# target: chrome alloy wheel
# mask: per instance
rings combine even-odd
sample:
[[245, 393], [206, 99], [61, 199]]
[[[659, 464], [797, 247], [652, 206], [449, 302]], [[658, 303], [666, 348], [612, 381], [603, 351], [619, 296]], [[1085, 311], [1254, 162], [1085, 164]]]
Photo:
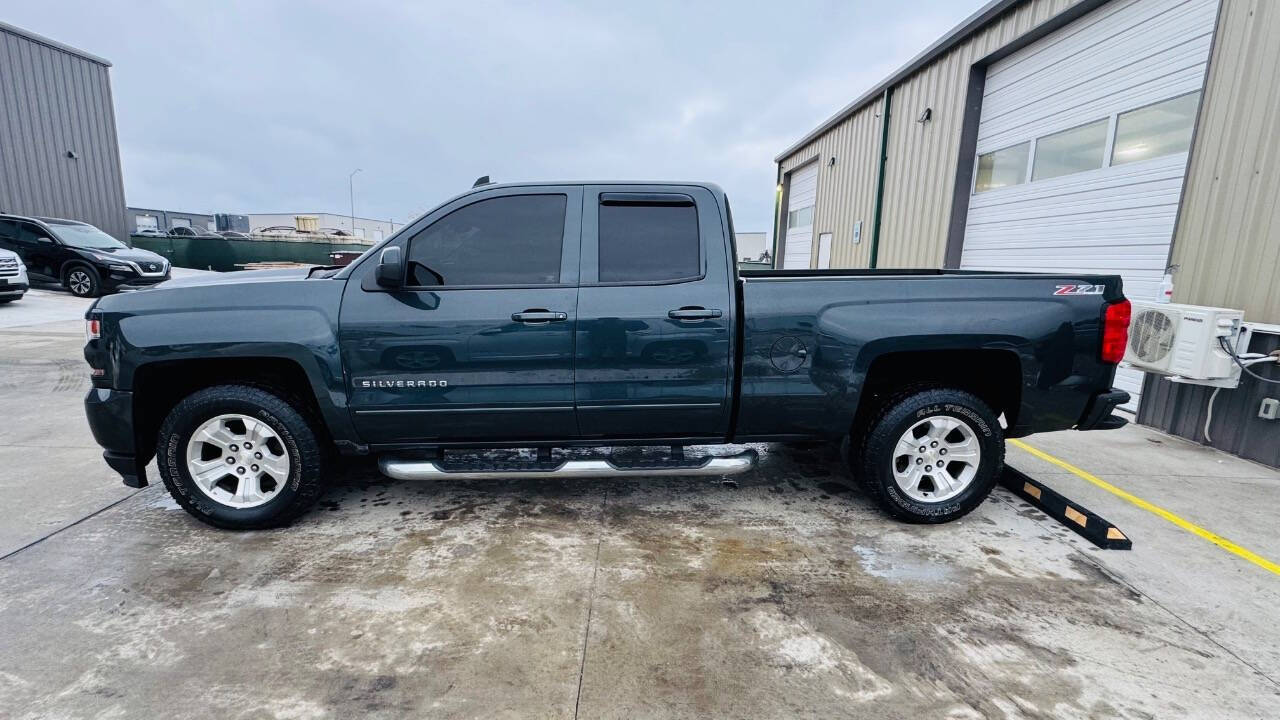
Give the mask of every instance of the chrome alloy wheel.
[[225, 506], [240, 509], [259, 506], [276, 497], [288, 481], [291, 463], [287, 452], [278, 434], [264, 422], [241, 414], [223, 414], [206, 421], [196, 429], [189, 440], [186, 456], [187, 469], [196, 486], [211, 499]]
[[77, 269], [71, 272], [68, 277], [68, 281], [69, 289], [75, 294], [82, 297], [90, 291], [92, 284], [92, 280], [86, 271]]
[[898, 486], [910, 498], [919, 502], [934, 503], [951, 499], [965, 490], [976, 476], [981, 460], [981, 448], [977, 435], [967, 423], [953, 416], [937, 415], [918, 421], [899, 438], [893, 453], [893, 472]]

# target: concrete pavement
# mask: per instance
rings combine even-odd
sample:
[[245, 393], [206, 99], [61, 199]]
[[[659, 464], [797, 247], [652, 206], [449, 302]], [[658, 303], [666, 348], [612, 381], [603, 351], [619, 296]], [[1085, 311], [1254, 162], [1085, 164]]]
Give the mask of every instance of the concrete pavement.
[[[70, 303], [50, 297], [42, 321], [15, 321], [0, 307], [0, 487], [0, 685], [0, 717], [498, 717], [1256, 718], [1280, 716], [1276, 647], [1280, 647], [1280, 577], [1020, 449], [1010, 447], [1008, 461], [1118, 524], [1135, 542], [1131, 552], [1100, 551], [1002, 489], [969, 517], [944, 527], [907, 526], [886, 519], [851, 483], [836, 451], [767, 448], [762, 467], [730, 484], [696, 479], [395, 483], [364, 466], [349, 467], [316, 510], [288, 529], [253, 533], [218, 532], [187, 517], [157, 486], [132, 492], [101, 463], [78, 404], [86, 387], [79, 324]], [[1055, 433], [1027, 442], [1272, 559], [1280, 558], [1269, 509], [1280, 500], [1280, 473], [1144, 429], [1108, 433]]]

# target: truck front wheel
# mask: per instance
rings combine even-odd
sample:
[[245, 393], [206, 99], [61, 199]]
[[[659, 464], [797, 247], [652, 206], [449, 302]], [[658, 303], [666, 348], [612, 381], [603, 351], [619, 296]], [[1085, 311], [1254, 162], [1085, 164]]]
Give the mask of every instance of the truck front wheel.
[[851, 467], [870, 495], [893, 517], [912, 523], [942, 523], [962, 517], [980, 504], [990, 493], [1004, 467], [1004, 438], [997, 416], [981, 399], [967, 392], [951, 389], [932, 389], [901, 396], [888, 402], [867, 426], [868, 432], [861, 438], [851, 438]]
[[205, 523], [224, 529], [258, 529], [284, 525], [305, 512], [323, 492], [323, 452], [315, 430], [295, 404], [262, 388], [240, 385], [223, 385], [201, 389], [179, 402], [162, 422], [157, 443], [157, 461], [162, 479], [171, 496], [188, 512]]

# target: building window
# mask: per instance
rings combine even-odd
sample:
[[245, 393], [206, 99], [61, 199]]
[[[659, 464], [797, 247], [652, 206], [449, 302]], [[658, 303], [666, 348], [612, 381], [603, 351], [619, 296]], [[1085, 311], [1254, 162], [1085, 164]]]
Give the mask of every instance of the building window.
[[1104, 162], [1109, 123], [1105, 118], [1086, 125], [1059, 132], [1037, 139], [1036, 144], [1032, 181], [1041, 180], [1101, 168]]
[[158, 230], [158, 222], [156, 216], [148, 215], [137, 215], [135, 218], [136, 231], [140, 232], [145, 230], [156, 231]]
[[1189, 150], [1200, 97], [1198, 91], [1118, 115], [1116, 135], [1112, 157], [1112, 165], [1141, 161], [1161, 156], [1185, 152]]
[[789, 212], [787, 218], [787, 228], [790, 229], [801, 227], [807, 227], [813, 225], [814, 209], [813, 205], [795, 210]]
[[602, 202], [599, 208], [599, 256], [598, 273], [600, 282], [653, 282], [691, 279], [701, 275], [699, 231], [696, 208], [691, 199], [688, 203], [656, 204]]
[[1026, 179], [1026, 171], [1030, 149], [1030, 142], [1024, 143], [985, 154], [979, 155], [977, 173], [975, 183], [975, 194], [1003, 187], [1023, 184]]

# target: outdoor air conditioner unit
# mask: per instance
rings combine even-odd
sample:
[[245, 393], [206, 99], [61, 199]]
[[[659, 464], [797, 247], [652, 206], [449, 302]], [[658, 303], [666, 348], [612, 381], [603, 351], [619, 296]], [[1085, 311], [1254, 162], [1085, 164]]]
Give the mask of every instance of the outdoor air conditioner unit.
[[1240, 370], [1221, 343], [1239, 355], [1248, 344], [1248, 332], [1243, 323], [1243, 310], [1165, 303], [1137, 301], [1132, 303], [1132, 317], [1129, 330], [1129, 339], [1124, 360], [1136, 369], [1172, 376], [1181, 381], [1234, 387], [1238, 382]]

